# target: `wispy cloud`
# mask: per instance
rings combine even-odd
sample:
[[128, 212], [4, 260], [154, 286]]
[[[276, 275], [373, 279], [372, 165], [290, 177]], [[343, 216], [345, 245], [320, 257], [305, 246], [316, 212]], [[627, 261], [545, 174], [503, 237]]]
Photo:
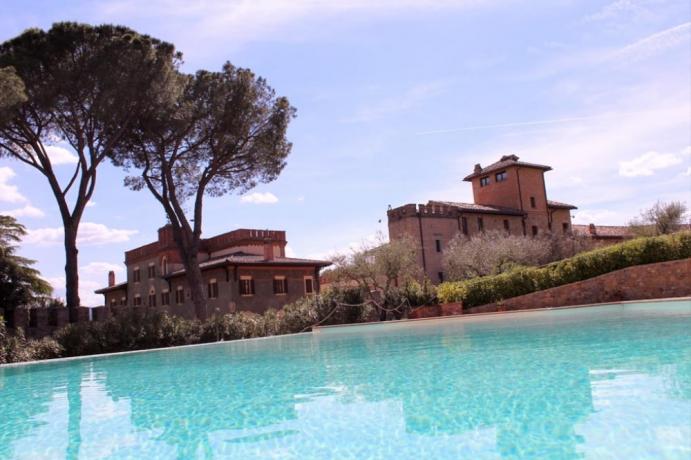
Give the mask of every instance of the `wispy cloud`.
[[245, 203], [258, 204], [274, 204], [279, 201], [277, 197], [273, 193], [269, 192], [255, 192], [250, 194], [244, 195], [241, 198], [241, 202]]
[[[125, 242], [130, 240], [130, 237], [139, 232], [136, 230], [110, 228], [103, 224], [88, 222], [82, 222], [80, 225], [77, 240], [78, 244], [87, 245], [101, 245]], [[32, 245], [45, 246], [57, 245], [63, 243], [63, 227], [48, 227], [28, 230], [28, 235], [24, 238], [23, 243]]]
[[386, 116], [410, 110], [420, 105], [426, 101], [442, 93], [447, 84], [440, 81], [419, 84], [409, 88], [401, 94], [394, 96], [388, 96], [378, 100], [370, 102], [368, 105], [362, 107], [353, 115], [342, 120], [348, 123], [368, 122], [386, 117]]
[[666, 153], [660, 153], [656, 151], [649, 151], [631, 160], [623, 161], [619, 163], [619, 175], [626, 177], [651, 176], [658, 170], [665, 169], [682, 163], [683, 159], [680, 154]]
[[622, 61], [633, 62], [645, 59], [651, 57], [669, 49], [673, 48], [691, 41], [691, 22], [687, 22], [682, 24], [660, 31], [621, 48], [610, 54], [605, 57], [606, 60], [621, 62]]
[[[404, 12], [425, 12], [439, 10], [473, 9], [503, 3], [498, 0], [292, 0], [208, 0], [201, 2], [191, 2], [187, 0], [152, 0], [145, 2], [137, 0], [112, 0], [99, 3], [98, 12], [111, 21], [125, 19], [130, 21], [134, 18], [153, 18], [173, 26], [184, 24], [189, 39], [204, 39], [214, 36], [223, 39], [224, 46], [239, 46], [247, 42], [270, 39], [287, 28], [294, 27], [298, 22], [312, 18], [338, 18], [345, 14], [390, 15]], [[294, 39], [294, 36], [282, 35], [282, 39]]]

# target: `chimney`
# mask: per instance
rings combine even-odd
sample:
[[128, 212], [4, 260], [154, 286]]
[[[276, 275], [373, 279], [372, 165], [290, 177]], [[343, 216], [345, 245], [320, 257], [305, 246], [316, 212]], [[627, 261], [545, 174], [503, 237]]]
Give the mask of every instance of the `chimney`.
[[108, 287], [113, 287], [115, 284], [115, 274], [112, 270], [108, 272]]
[[591, 223], [590, 225], [589, 223], [589, 233], [592, 235], [596, 235], [597, 233], [595, 224]]
[[482, 170], [482, 168], [480, 164], [479, 163], [475, 165], [474, 169], [474, 173], [480, 173]]
[[267, 240], [267, 241], [264, 242], [264, 259], [267, 261], [273, 261], [274, 259], [274, 246], [273, 242]]
[[173, 228], [171, 224], [168, 224], [158, 229], [158, 242], [162, 245], [167, 245], [173, 243]]

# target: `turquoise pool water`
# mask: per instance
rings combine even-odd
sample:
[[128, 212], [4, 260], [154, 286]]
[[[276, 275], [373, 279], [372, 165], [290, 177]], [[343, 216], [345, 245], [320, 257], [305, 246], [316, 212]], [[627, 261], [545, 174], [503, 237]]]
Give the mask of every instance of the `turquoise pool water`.
[[632, 304], [322, 330], [317, 333], [22, 366], [0, 368], [0, 458], [93, 458], [376, 459], [579, 459], [691, 459], [691, 301]]

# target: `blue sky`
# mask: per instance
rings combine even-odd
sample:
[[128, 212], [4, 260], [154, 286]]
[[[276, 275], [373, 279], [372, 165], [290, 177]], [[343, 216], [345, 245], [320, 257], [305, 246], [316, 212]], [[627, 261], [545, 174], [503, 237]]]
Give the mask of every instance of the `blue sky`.
[[[576, 204], [575, 223], [622, 224], [659, 199], [691, 202], [691, 11], [688, 1], [636, 0], [573, 1], [565, 0], [381, 0], [269, 0], [189, 2], [185, 0], [23, 1], [3, 0], [0, 18], [0, 40], [8, 39], [30, 27], [48, 28], [55, 21], [70, 20], [92, 23], [120, 23], [175, 44], [185, 55], [185, 71], [218, 70], [226, 60], [264, 76], [280, 95], [286, 95], [299, 112], [288, 132], [294, 148], [278, 181], [258, 187], [245, 197], [234, 195], [206, 200], [204, 235], [209, 236], [238, 227], [286, 229], [290, 255], [320, 258], [386, 231], [386, 206], [431, 200], [473, 201], [469, 184], [460, 181], [479, 162], [485, 165], [513, 152], [525, 160], [554, 166], [546, 177], [549, 198]], [[87, 305], [103, 301], [90, 291], [104, 285], [109, 268], [122, 280], [124, 250], [152, 241], [165, 220], [162, 210], [147, 192], [132, 192], [122, 187], [123, 172], [106, 164], [100, 171], [95, 196], [83, 219], [80, 246], [82, 297]], [[15, 214], [31, 231], [20, 252], [39, 261], [38, 267], [62, 296], [63, 264], [60, 216], [44, 179], [34, 171], [6, 158], [0, 161], [0, 211]], [[55, 147], [55, 159], [61, 158], [63, 173], [69, 170], [70, 152]]]

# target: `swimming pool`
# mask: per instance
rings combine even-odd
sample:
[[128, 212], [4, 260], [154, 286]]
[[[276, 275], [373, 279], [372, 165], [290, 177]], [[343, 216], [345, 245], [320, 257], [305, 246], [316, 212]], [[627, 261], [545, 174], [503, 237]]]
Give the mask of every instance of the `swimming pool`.
[[219, 458], [372, 459], [619, 458], [691, 458], [691, 300], [638, 303], [329, 329], [316, 333], [0, 368], [0, 458]]

